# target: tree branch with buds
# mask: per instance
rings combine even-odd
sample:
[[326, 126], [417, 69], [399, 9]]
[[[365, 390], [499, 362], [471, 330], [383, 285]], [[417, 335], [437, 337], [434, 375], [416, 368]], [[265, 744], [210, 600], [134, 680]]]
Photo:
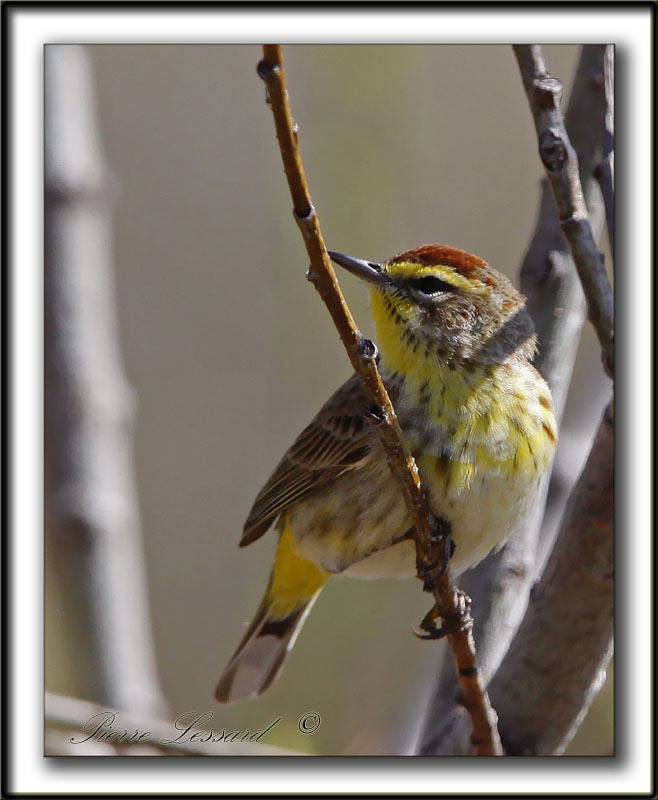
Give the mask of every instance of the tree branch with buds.
[[559, 107], [562, 89], [561, 83], [547, 72], [540, 45], [516, 45], [514, 49], [537, 132], [539, 153], [558, 206], [561, 228], [569, 244], [587, 301], [589, 318], [595, 329], [601, 345], [604, 368], [611, 378], [614, 373], [614, 337], [613, 296], [601, 255], [592, 232], [579, 175], [577, 157], [569, 139]]
[[263, 58], [258, 65], [258, 74], [267, 86], [283, 163], [293, 203], [293, 214], [302, 234], [310, 261], [308, 275], [328, 309], [352, 364], [375, 411], [376, 426], [386, 453], [389, 466], [399, 485], [413, 523], [420, 578], [424, 579], [424, 589], [434, 595], [435, 605], [420, 625], [427, 631], [437, 616], [442, 618], [455, 661], [464, 705], [468, 710], [472, 724], [472, 738], [475, 755], [500, 755], [502, 751], [496, 725], [497, 720], [478, 670], [468, 600], [451, 582], [447, 564], [450, 540], [439, 521], [432, 516], [421, 485], [417, 467], [403, 435], [394, 409], [377, 368], [375, 345], [360, 333], [347, 306], [328, 256], [305, 178], [298, 145], [298, 131], [291, 114], [280, 45], [263, 45]]

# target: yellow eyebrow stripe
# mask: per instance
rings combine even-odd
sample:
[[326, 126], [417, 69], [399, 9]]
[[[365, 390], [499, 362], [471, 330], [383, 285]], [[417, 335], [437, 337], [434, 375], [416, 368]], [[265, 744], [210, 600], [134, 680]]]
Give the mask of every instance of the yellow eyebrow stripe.
[[423, 266], [413, 262], [396, 262], [384, 266], [389, 277], [407, 279], [412, 277], [417, 278], [428, 276], [436, 277], [458, 288], [469, 291], [490, 291], [479, 279], [469, 280], [450, 267], [441, 265]]

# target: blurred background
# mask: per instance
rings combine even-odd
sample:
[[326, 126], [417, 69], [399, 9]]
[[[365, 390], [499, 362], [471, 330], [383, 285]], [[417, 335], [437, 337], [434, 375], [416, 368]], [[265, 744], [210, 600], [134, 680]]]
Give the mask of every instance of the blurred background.
[[[417, 581], [333, 579], [319, 598], [277, 683], [260, 698], [225, 707], [213, 702], [214, 685], [257, 606], [268, 577], [275, 545], [273, 534], [240, 551], [237, 546], [252, 500], [289, 444], [351, 371], [324, 305], [304, 277], [308, 260], [294, 219], [264, 87], [256, 74], [259, 46], [102, 45], [88, 48], [102, 145], [112, 173], [114, 275], [121, 359], [136, 402], [134, 437], [135, 478], [156, 669], [170, 718], [192, 711], [214, 710], [213, 728], [258, 730], [282, 717], [266, 742], [316, 754], [404, 754], [412, 750], [442, 645], [420, 642], [411, 633], [429, 607]], [[285, 46], [287, 77], [305, 168], [328, 248], [376, 261], [423, 243], [440, 242], [474, 252], [518, 282], [518, 270], [535, 224], [543, 168], [537, 155], [535, 134], [512, 49], [505, 46]], [[578, 474], [609, 392], [592, 329], [586, 324], [563, 424], [556, 469]], [[78, 629], [65, 602], [63, 578], [46, 551], [46, 689], [94, 701], [93, 681], [79, 655]], [[613, 751], [611, 672], [607, 684], [568, 750], [570, 754], [607, 754]], [[580, 48], [576, 46], [544, 46], [547, 65], [568, 90]], [[372, 336], [366, 292], [350, 275], [338, 275], [360, 329]], [[321, 725], [313, 735], [301, 735], [296, 722], [306, 711], [320, 714]]]

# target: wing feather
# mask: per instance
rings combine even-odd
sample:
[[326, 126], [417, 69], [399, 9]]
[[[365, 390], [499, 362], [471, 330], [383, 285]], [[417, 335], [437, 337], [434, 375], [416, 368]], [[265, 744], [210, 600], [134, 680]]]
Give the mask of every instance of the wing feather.
[[354, 469], [366, 463], [371, 454], [373, 438], [373, 432], [364, 415], [367, 400], [358, 378], [355, 374], [330, 398], [313, 420], [302, 432], [286, 453], [257, 497], [245, 524], [240, 546], [248, 545], [264, 534], [278, 515], [293, 503], [327, 485], [347, 470]]

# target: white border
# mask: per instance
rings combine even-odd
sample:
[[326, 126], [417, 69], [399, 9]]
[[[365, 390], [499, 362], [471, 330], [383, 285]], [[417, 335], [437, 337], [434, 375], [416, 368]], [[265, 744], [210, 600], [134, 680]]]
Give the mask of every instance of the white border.
[[[476, 793], [481, 792], [632, 793], [649, 791], [651, 747], [649, 681], [651, 657], [647, 618], [651, 606], [649, 541], [650, 537], [650, 353], [651, 108], [651, 28], [649, 9], [520, 9], [494, 9], [310, 10], [167, 10], [157, 6], [150, 11], [13, 9], [9, 23], [13, 34], [10, 65], [12, 161], [11, 242], [13, 328], [11, 332], [14, 372], [10, 388], [14, 417], [11, 572], [11, 608], [13, 638], [8, 656], [13, 679], [11, 791], [35, 793], [152, 792], [156, 793], [325, 792]], [[624, 661], [630, 671], [624, 680], [623, 732], [629, 737], [623, 758], [582, 761], [559, 759], [466, 762], [414, 760], [330, 762], [314, 759], [239, 767], [182, 760], [164, 765], [159, 759], [144, 759], [139, 769], [94, 760], [84, 768], [55, 769], [42, 755], [42, 569], [42, 407], [42, 277], [42, 45], [47, 42], [258, 42], [262, 40], [292, 42], [569, 42], [614, 42], [623, 49], [629, 95], [621, 105], [629, 117], [622, 122], [633, 143], [624, 150], [627, 165], [624, 221], [628, 224], [618, 256], [619, 274], [628, 298], [628, 331], [633, 346], [622, 348], [631, 361], [624, 373], [633, 379], [628, 394], [633, 407], [626, 427], [630, 457], [625, 460], [628, 512], [621, 535], [644, 545], [625, 554], [632, 580], [633, 606], [641, 611], [621, 619], [632, 655]]]

